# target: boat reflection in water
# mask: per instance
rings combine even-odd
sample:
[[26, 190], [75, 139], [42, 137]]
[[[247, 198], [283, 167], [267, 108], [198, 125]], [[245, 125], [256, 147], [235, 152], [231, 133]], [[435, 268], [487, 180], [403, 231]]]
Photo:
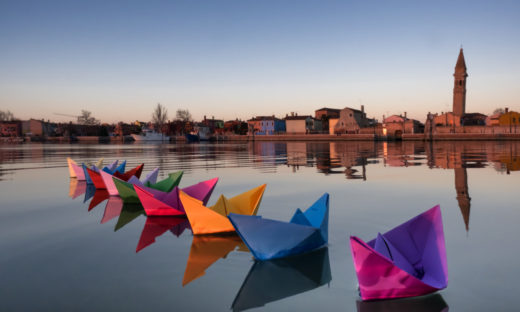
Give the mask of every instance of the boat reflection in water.
[[123, 203], [122, 199], [120, 197], [110, 196], [109, 196], [101, 222], [101, 224], [105, 223], [116, 217], [118, 217], [122, 211]]
[[405, 312], [409, 311], [420, 312], [448, 312], [450, 309], [440, 294], [434, 294], [432, 295], [418, 297], [392, 300], [372, 301], [357, 301], [357, 312]]
[[145, 213], [144, 209], [140, 203], [124, 203], [124, 201], [123, 200], [123, 205], [116, 224], [114, 230], [115, 231], [117, 231], [134, 220], [138, 217], [142, 215], [146, 216], [145, 215]]
[[[89, 204], [88, 211], [90, 211], [106, 200], [110, 197], [107, 191], [105, 190], [95, 190], [95, 187], [94, 189], [94, 193], [92, 197], [92, 199]], [[90, 187], [87, 187], [87, 192], [86, 194], [91, 190]]]
[[154, 243], [156, 238], [164, 234], [165, 232], [170, 231], [174, 235], [178, 237], [183, 233], [185, 229], [190, 228], [188, 219], [180, 217], [147, 217], [146, 222], [142, 231], [136, 250], [138, 252]]
[[82, 181], [84, 184], [85, 182], [86, 188], [83, 202], [85, 203], [92, 198], [93, 198], [96, 192], [95, 186], [86, 184], [86, 182]]
[[264, 306], [265, 304], [305, 292], [314, 289], [332, 281], [328, 251], [328, 246], [312, 252], [298, 256], [267, 261], [255, 261], [233, 302], [232, 307], [233, 311], [240, 311], [252, 308]]
[[75, 178], [71, 178], [70, 180], [69, 189], [69, 196], [73, 199], [77, 198], [78, 197], [86, 192], [87, 184], [83, 181], [79, 181]]
[[249, 251], [246, 246], [237, 235], [227, 235], [225, 236], [194, 236], [191, 247], [182, 283], [184, 286], [205, 274], [205, 270], [221, 258], [225, 258], [231, 252], [235, 250], [248, 252]]

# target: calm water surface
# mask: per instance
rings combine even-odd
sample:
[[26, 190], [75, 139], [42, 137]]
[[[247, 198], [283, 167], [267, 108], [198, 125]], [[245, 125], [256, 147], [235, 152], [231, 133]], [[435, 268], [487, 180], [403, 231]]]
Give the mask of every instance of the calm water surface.
[[[338, 143], [259, 142], [246, 144], [116, 145], [61, 145], [33, 144], [0, 146], [0, 311], [55, 310], [126, 310], [222, 311], [252, 309], [275, 311], [493, 311], [518, 311], [519, 247], [520, 142], [444, 142], [431, 144], [422, 142], [385, 143], [361, 142]], [[119, 159], [127, 159], [129, 168], [145, 162], [144, 174], [155, 167], [160, 167], [162, 178], [169, 172], [184, 170], [181, 187], [215, 177], [220, 178], [209, 204], [214, 203], [220, 194], [232, 196], [264, 183], [268, 183], [258, 214], [269, 218], [289, 220], [296, 208], [305, 209], [325, 192], [330, 194], [330, 227], [328, 247], [302, 257], [265, 263], [256, 262], [237, 237], [193, 237], [186, 224], [170, 220], [147, 220], [139, 206], [124, 206], [100, 192], [94, 192], [67, 176], [66, 156], [81, 162], [93, 162], [103, 156], [106, 163]], [[442, 208], [449, 269], [449, 286], [436, 294], [415, 299], [360, 303], [357, 282], [348, 243], [349, 234], [368, 240], [437, 204]]]

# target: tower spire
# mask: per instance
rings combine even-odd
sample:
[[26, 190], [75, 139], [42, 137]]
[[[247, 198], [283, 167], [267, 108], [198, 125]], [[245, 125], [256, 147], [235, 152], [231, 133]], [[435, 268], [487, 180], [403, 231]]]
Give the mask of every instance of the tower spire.
[[[468, 75], [463, 52], [463, 50], [461, 47], [458, 57], [455, 68], [454, 77], [453, 114], [459, 118], [464, 116], [465, 112], [466, 98], [466, 80]], [[456, 123], [459, 124], [460, 120]]]

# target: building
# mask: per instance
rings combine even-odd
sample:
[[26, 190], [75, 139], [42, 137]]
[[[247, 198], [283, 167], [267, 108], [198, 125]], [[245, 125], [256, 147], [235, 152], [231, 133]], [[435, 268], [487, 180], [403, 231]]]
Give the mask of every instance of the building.
[[215, 119], [212, 115], [212, 119], [207, 119], [205, 115], [204, 118], [201, 123], [204, 126], [208, 128], [210, 133], [215, 133], [222, 134], [224, 131], [224, 121], [219, 119]]
[[26, 121], [22, 121], [22, 133], [25, 137], [25, 135], [34, 136], [42, 136], [43, 134], [42, 120], [30, 119]]
[[22, 128], [21, 123], [20, 121], [1, 121], [0, 124], [0, 136], [3, 137], [17, 137], [21, 136], [22, 132]]
[[286, 131], [286, 124], [284, 120], [276, 118], [273, 114], [273, 116], [258, 116], [251, 119], [247, 121], [249, 129], [249, 133], [253, 133], [257, 135], [273, 135], [283, 133]]
[[340, 111], [340, 115], [338, 120], [334, 128], [334, 133], [338, 134], [343, 133], [359, 133], [361, 128], [368, 127], [372, 122], [366, 116], [363, 105], [361, 105], [361, 110], [358, 110], [351, 108], [346, 107]]
[[405, 111], [404, 115], [393, 115], [383, 119], [383, 134], [393, 138], [400, 139], [405, 132], [410, 134], [417, 133], [424, 133], [424, 125], [420, 122], [418, 120], [407, 118], [407, 114]]
[[289, 134], [305, 134], [321, 132], [322, 128], [322, 124], [320, 120], [315, 119], [309, 115], [303, 115], [299, 116], [295, 113], [291, 113], [291, 116], [285, 116], [286, 132]]
[[[331, 125], [330, 127], [331, 120], [336, 120], [336, 122], [339, 117], [340, 113], [341, 110], [339, 109], [328, 108], [324, 107], [315, 111], [315, 118], [316, 120], [320, 120], [322, 124], [321, 126], [322, 132], [331, 134], [335, 133], [330, 131]], [[333, 122], [334, 124], [335, 126], [335, 122]]]

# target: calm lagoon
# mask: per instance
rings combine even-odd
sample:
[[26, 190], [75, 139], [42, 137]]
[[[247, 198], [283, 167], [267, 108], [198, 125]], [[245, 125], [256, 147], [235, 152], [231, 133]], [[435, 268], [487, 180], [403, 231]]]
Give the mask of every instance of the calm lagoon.
[[[275, 311], [448, 311], [517, 311], [520, 249], [519, 244], [520, 142], [330, 142], [258, 142], [252, 143], [81, 145], [24, 144], [0, 146], [0, 311], [56, 310], [125, 310], [222, 311], [252, 309]], [[268, 184], [258, 214], [268, 218], [289, 220], [296, 208], [305, 209], [327, 191], [330, 195], [329, 247], [302, 257], [276, 262], [258, 263], [236, 237], [194, 237], [184, 225], [146, 219], [139, 207], [119, 205], [100, 192], [94, 192], [68, 176], [67, 156], [79, 162], [94, 162], [101, 158], [107, 163], [117, 159], [127, 159], [127, 169], [145, 162], [144, 174], [159, 166], [161, 179], [169, 172], [184, 170], [181, 187], [216, 177], [220, 177], [209, 203], [213, 204], [220, 194], [232, 196], [264, 183]], [[355, 235], [367, 241], [437, 204], [441, 205], [448, 258], [449, 283], [447, 288], [433, 295], [414, 299], [361, 303], [359, 298], [348, 238]]]

